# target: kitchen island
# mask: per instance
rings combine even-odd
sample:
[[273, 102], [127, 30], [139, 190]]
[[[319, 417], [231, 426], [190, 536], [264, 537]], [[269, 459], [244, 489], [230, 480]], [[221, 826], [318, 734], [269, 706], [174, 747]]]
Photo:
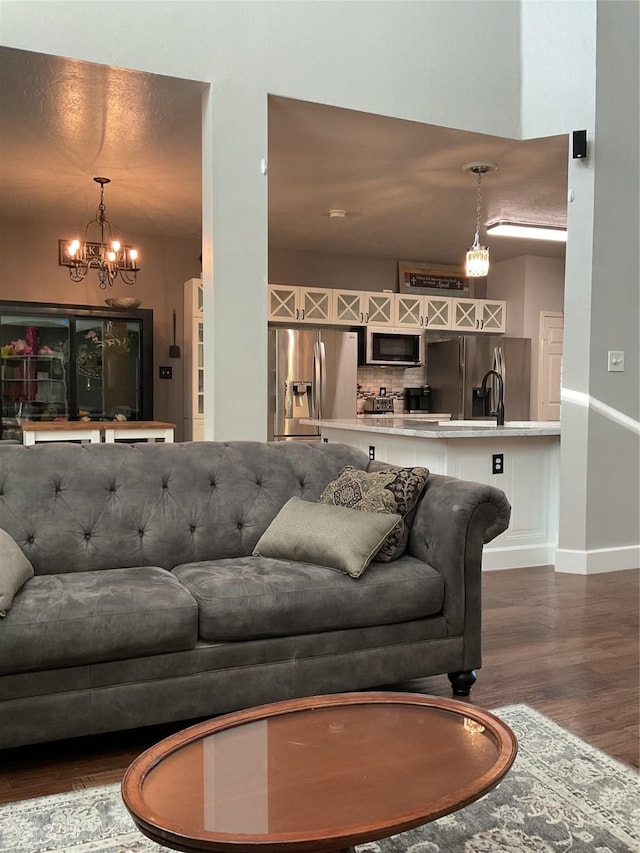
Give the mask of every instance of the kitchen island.
[[507, 421], [505, 426], [497, 426], [494, 420], [429, 422], [407, 415], [307, 421], [320, 427], [322, 440], [348, 444], [357, 447], [375, 458], [395, 465], [410, 466], [421, 465], [433, 472], [496, 486], [504, 491], [513, 507], [510, 528], [493, 542], [485, 546], [483, 567], [487, 569], [514, 568], [554, 564], [558, 529], [560, 422]]

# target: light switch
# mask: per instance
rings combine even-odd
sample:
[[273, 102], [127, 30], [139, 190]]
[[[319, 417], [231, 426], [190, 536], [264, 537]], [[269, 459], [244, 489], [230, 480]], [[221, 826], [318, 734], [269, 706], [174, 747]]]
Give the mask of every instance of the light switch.
[[608, 351], [608, 372], [624, 372], [624, 351]]

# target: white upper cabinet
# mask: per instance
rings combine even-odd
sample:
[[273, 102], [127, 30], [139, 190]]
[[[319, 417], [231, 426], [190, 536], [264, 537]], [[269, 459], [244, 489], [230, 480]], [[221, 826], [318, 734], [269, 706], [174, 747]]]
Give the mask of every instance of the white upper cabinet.
[[362, 291], [334, 289], [333, 292], [333, 313], [334, 323], [341, 325], [347, 325], [352, 326], [365, 324], [365, 293]]
[[458, 331], [493, 333], [504, 333], [506, 328], [506, 302], [498, 300], [478, 299], [460, 299], [452, 299], [452, 329]]
[[395, 293], [374, 292], [365, 291], [364, 295], [364, 321], [366, 325], [383, 326], [393, 326], [395, 319]]
[[268, 320], [279, 322], [295, 322], [315, 324], [327, 324], [333, 322], [333, 291], [329, 289], [269, 284], [268, 289]]
[[400, 328], [451, 329], [451, 297], [427, 296], [421, 296], [406, 294], [395, 294], [395, 325]]
[[184, 353], [184, 440], [203, 440], [204, 436], [204, 327], [203, 304], [203, 288], [202, 279], [189, 279], [184, 285], [184, 320], [183, 331]]
[[268, 318], [270, 322], [344, 325], [349, 326], [385, 326], [411, 329], [442, 330], [482, 333], [504, 333], [506, 328], [506, 302], [498, 300], [463, 298], [433, 295], [419, 295], [370, 291], [361, 291], [269, 284], [268, 289]]

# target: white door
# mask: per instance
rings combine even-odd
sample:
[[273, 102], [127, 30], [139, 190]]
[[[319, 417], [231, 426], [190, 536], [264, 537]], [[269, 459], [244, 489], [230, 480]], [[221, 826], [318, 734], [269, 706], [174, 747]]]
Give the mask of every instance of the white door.
[[538, 420], [560, 420], [560, 404], [564, 317], [562, 313], [550, 312], [540, 312], [540, 344], [538, 388]]

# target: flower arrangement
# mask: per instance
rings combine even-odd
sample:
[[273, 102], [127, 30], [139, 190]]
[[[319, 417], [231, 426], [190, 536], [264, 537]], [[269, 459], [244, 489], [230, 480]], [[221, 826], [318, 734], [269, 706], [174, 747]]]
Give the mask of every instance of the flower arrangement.
[[114, 333], [112, 323], [108, 321], [104, 337], [101, 339], [95, 330], [90, 330], [85, 334], [85, 338], [98, 348], [105, 349], [110, 349], [119, 352], [129, 352], [129, 337], [126, 333], [120, 337]]
[[4, 357], [11, 356], [46, 355], [53, 355], [57, 352], [47, 345], [36, 347], [29, 344], [23, 339], [18, 339], [0, 347], [0, 356]]
[[22, 355], [34, 355], [35, 353], [31, 345], [27, 344], [26, 340], [18, 339], [6, 345], [1, 346], [1, 356]]

